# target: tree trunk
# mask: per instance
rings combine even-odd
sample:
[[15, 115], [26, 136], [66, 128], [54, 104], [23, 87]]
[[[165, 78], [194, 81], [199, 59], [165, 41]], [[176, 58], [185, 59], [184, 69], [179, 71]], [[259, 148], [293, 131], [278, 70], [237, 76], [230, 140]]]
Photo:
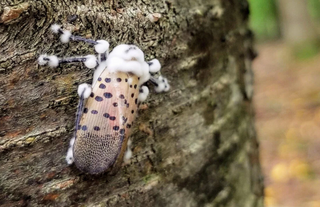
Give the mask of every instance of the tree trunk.
[[[87, 1], [65, 1], [55, 0], [25, 1], [3, 0], [1, 4], [0, 35], [0, 95], [1, 115], [0, 126], [0, 206], [187, 206], [263, 206], [262, 177], [259, 164], [258, 145], [254, 128], [251, 98], [252, 94], [252, 81], [251, 60], [253, 56], [252, 47], [252, 35], [247, 27], [248, 5], [246, 0], [220, 0], [118, 1]], [[160, 94], [152, 93], [144, 106], [140, 111], [133, 130], [133, 158], [130, 164], [123, 165], [115, 177], [107, 174], [98, 176], [84, 175], [75, 166], [68, 167], [65, 160], [68, 144], [73, 132], [77, 99], [76, 88], [79, 83], [88, 82], [92, 79], [92, 72], [80, 64], [69, 64], [54, 69], [37, 65], [36, 59], [42, 53], [70, 56], [93, 53], [93, 48], [81, 43], [71, 42], [63, 45], [48, 29], [53, 23], [60, 23], [67, 29], [72, 29], [73, 33], [95, 39], [105, 39], [110, 42], [111, 48], [121, 43], [132, 43], [137, 45], [145, 52], [147, 59], [158, 58], [163, 65], [162, 74], [168, 78], [172, 88], [168, 93]]]
[[297, 44], [316, 39], [318, 35], [317, 35], [315, 27], [312, 23], [310, 15], [309, 16], [307, 5], [308, 1], [304, 0], [293, 1], [291, 0], [278, 0], [278, 7], [280, 12], [281, 28], [283, 37], [285, 41], [291, 44]]

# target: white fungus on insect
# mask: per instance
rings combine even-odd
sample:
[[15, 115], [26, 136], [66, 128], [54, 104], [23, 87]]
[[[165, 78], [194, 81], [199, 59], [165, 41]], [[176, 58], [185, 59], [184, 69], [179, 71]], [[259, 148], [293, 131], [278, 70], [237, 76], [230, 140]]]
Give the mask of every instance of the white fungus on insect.
[[129, 147], [125, 153], [124, 157], [124, 161], [125, 163], [129, 163], [130, 160], [132, 156], [132, 151]]
[[95, 47], [95, 51], [98, 53], [105, 53], [109, 48], [109, 42], [108, 42], [104, 40], [98, 40], [95, 42], [99, 43], [94, 46]]
[[72, 35], [70, 31], [66, 30], [64, 31], [63, 32], [63, 33], [60, 37], [61, 42], [64, 43], [68, 43], [70, 40], [71, 35]]
[[38, 59], [38, 64], [40, 65], [44, 65], [48, 63], [48, 61], [43, 58], [47, 58], [47, 55], [45, 54], [42, 55], [40, 55]]
[[138, 100], [141, 102], [144, 102], [146, 100], [149, 93], [149, 90], [147, 86], [143, 86], [140, 88], [140, 92], [138, 96]]
[[73, 146], [75, 141], [75, 137], [73, 137], [70, 141], [69, 147], [68, 149], [66, 158], [67, 164], [71, 165], [74, 161], [73, 152]]
[[140, 76], [142, 75], [141, 70], [141, 63], [137, 61], [127, 61], [119, 57], [114, 56], [112, 57], [109, 56], [107, 60], [107, 67], [110, 72], [131, 72], [138, 76]]
[[162, 92], [162, 90], [163, 92], [165, 88], [165, 84], [163, 82], [159, 82], [157, 86], [154, 87], [155, 91], [158, 93]]
[[131, 85], [133, 80], [131, 77], [129, 78], [128, 79], [128, 84]]
[[142, 73], [142, 76], [140, 77], [139, 84], [141, 85], [146, 82], [150, 79], [149, 66], [146, 62], [143, 62], [142, 65], [141, 69]]
[[118, 57], [123, 59], [127, 61], [134, 60], [135, 60], [141, 63], [144, 62], [144, 54], [137, 46], [133, 45], [122, 44], [117, 46], [116, 46], [109, 55], [109, 57]]
[[48, 64], [50, 67], [57, 67], [59, 64], [59, 60], [57, 56], [53, 55], [49, 56], [46, 57], [49, 59]]
[[159, 76], [156, 80], [155, 78], [156, 83], [154, 88], [156, 92], [161, 93], [159, 92], [168, 91], [170, 89], [170, 85], [168, 83], [167, 79], [162, 77], [163, 76]]
[[155, 73], [159, 71], [161, 69], [161, 65], [158, 59], [154, 59], [150, 61], [148, 61], [149, 66], [149, 70], [151, 73]]
[[53, 33], [59, 33], [59, 31], [61, 28], [61, 26], [57, 24], [53, 24], [53, 26], [52, 24], [50, 28]]
[[84, 99], [89, 98], [90, 95], [92, 91], [92, 89], [90, 85], [86, 83], [82, 83], [84, 84], [80, 84], [78, 87], [78, 90], [77, 91], [80, 98], [83, 93], [83, 97]]
[[132, 156], [132, 151], [131, 149], [132, 141], [129, 137], [127, 144], [127, 149], [125, 153], [124, 158], [123, 158], [125, 163], [129, 163], [130, 160]]
[[97, 60], [96, 56], [92, 55], [87, 55], [86, 58], [85, 63], [84, 61], [85, 66], [91, 69], [92, 68], [96, 67], [97, 65]]

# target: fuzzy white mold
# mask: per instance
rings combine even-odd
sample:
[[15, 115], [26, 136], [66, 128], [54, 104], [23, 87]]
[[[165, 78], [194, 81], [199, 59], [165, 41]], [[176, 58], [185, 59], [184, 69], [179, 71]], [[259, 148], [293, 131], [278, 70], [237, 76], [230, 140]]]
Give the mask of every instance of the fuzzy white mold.
[[60, 37], [60, 41], [63, 43], [68, 43], [70, 40], [71, 35], [72, 35], [70, 31], [66, 30], [64, 31], [63, 32], [63, 33]]
[[66, 159], [67, 164], [71, 165], [74, 161], [73, 152], [73, 146], [75, 141], [75, 137], [73, 137], [70, 141], [69, 147], [67, 152]]
[[57, 56], [53, 55], [46, 57], [49, 58], [48, 65], [51, 67], [57, 67], [59, 64], [59, 60]]
[[41, 65], [45, 65], [49, 62], [48, 61], [43, 59], [48, 57], [47, 56], [46, 54], [42, 54], [44, 55], [40, 55], [38, 59], [38, 64]]
[[59, 33], [59, 31], [61, 28], [61, 26], [57, 24], [53, 24], [53, 26], [52, 24], [50, 28], [53, 33]]
[[118, 57], [123, 59], [127, 61], [133, 60], [137, 61], [141, 63], [144, 62], [144, 54], [141, 50], [141, 49], [134, 45], [121, 44], [121, 45], [116, 46], [109, 55], [109, 59], [111, 57]]
[[119, 57], [112, 56], [112, 57], [109, 56], [107, 60], [107, 67], [110, 72], [131, 72], [138, 76], [139, 77], [143, 75], [142, 70], [142, 66], [140, 62], [136, 61], [128, 61], [123, 59]]
[[147, 86], [143, 86], [140, 88], [140, 92], [138, 96], [138, 100], [141, 102], [144, 102], [146, 100], [149, 93], [149, 90]]
[[151, 73], [155, 73], [159, 71], [160, 71], [161, 67], [161, 65], [158, 59], [154, 59], [148, 62], [149, 66], [149, 70]]
[[104, 52], [108, 51], [109, 47], [109, 42], [108, 42], [104, 40], [97, 40], [98, 44], [95, 45], [94, 48], [95, 46], [95, 51], [98, 53], [106, 53]]
[[86, 57], [86, 61], [84, 62], [85, 66], [91, 69], [92, 68], [96, 67], [97, 65], [97, 60], [96, 56], [92, 55], [87, 55]]
[[92, 89], [90, 85], [86, 83], [82, 83], [84, 84], [80, 84], [78, 87], [78, 90], [77, 91], [80, 98], [83, 93], [83, 98], [85, 99], [89, 97], [92, 91]]

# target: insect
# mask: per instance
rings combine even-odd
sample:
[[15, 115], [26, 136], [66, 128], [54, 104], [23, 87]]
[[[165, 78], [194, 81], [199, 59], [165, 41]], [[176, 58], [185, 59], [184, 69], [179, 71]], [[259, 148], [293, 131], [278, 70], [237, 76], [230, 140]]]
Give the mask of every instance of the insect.
[[59, 34], [61, 42], [66, 43], [70, 41], [81, 41], [93, 45], [97, 55], [90, 55], [79, 57], [58, 58], [57, 56], [43, 54], [38, 59], [39, 66], [48, 64], [51, 67], [57, 67], [60, 63], [83, 62], [86, 67], [95, 69], [92, 84], [83, 83], [78, 86], [79, 103], [77, 109], [74, 135], [71, 139], [66, 158], [66, 160], [69, 165], [73, 163], [82, 171], [91, 174], [99, 174], [116, 167], [121, 164], [122, 160], [128, 161], [133, 154], [130, 148], [131, 142], [129, 139], [130, 132], [137, 113], [139, 103], [145, 101], [149, 93], [149, 88], [145, 85], [148, 81], [153, 84], [156, 92], [164, 92], [170, 89], [167, 79], [160, 75], [160, 71], [161, 65], [157, 59], [146, 62], [144, 58], [144, 54], [137, 46], [133, 45], [122, 44], [117, 46], [109, 54], [109, 43], [104, 40], [98, 40], [96, 41], [73, 35], [70, 31], [62, 29], [60, 25], [55, 24], [51, 26], [52, 32]]

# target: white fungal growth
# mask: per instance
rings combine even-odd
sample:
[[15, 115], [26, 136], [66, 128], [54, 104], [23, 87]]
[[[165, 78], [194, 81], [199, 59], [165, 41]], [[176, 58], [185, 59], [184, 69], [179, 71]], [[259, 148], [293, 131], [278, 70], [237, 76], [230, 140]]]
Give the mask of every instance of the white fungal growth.
[[73, 152], [73, 146], [75, 141], [75, 137], [74, 137], [70, 140], [70, 144], [67, 152], [66, 160], [67, 164], [71, 165], [74, 161]]
[[142, 73], [142, 76], [140, 77], [139, 84], [141, 85], [146, 82], [150, 79], [149, 66], [146, 62], [143, 62], [142, 65], [141, 69]]
[[165, 85], [164, 93], [165, 92], [166, 92], [170, 90], [170, 85], [169, 84]]
[[134, 80], [130, 77], [129, 79], [128, 77], [128, 84], [131, 85], [133, 81]]
[[133, 45], [122, 44], [117, 46], [116, 46], [109, 55], [109, 59], [111, 57], [118, 57], [123, 59], [127, 61], [133, 60], [137, 61], [141, 63], [144, 62], [144, 54], [137, 46]]
[[59, 60], [57, 56], [53, 55], [46, 57], [49, 58], [48, 65], [51, 67], [57, 67], [59, 64]]
[[128, 139], [127, 145], [127, 149], [124, 156], [124, 161], [126, 164], [129, 163], [130, 160], [132, 156], [132, 152], [131, 147], [132, 143], [131, 139]]
[[128, 148], [125, 153], [124, 157], [124, 161], [126, 164], [129, 163], [130, 160], [132, 156], [132, 150], [129, 148]]
[[155, 78], [156, 83], [154, 84], [156, 84], [154, 88], [157, 93], [164, 92], [164, 91], [168, 91], [170, 89], [170, 85], [168, 83], [167, 79], [162, 77], [163, 76], [159, 76], [156, 80]]
[[110, 55], [107, 60], [107, 67], [110, 72], [131, 72], [138, 76], [139, 77], [143, 75], [141, 69], [141, 63], [137, 61], [127, 61], [119, 57], [114, 56], [110, 57]]
[[38, 59], [39, 66], [40, 65], [44, 65], [48, 64], [51, 67], [57, 67], [59, 64], [59, 60], [57, 56], [51, 55], [53, 56], [47, 56], [45, 53], [44, 55], [40, 55]]
[[40, 55], [38, 59], [38, 64], [40, 65], [44, 65], [48, 63], [48, 62], [49, 61], [44, 59], [47, 58], [47, 55], [45, 54], [41, 55]]
[[149, 90], [147, 86], [143, 86], [140, 88], [140, 92], [138, 96], [138, 100], [141, 102], [144, 102], [146, 100], [149, 93]]
[[[149, 80], [151, 76], [150, 73], [155, 73], [159, 71], [161, 67], [160, 62], [156, 59], [154, 59], [149, 62], [148, 63], [144, 61], [144, 54], [138, 47], [134, 45], [130, 45], [122, 44], [115, 47], [109, 55], [107, 59], [107, 69], [111, 72], [130, 72], [134, 74], [139, 77], [139, 85], [141, 85]], [[163, 91], [165, 86], [161, 86], [156, 91]]]
[[96, 56], [92, 55], [87, 55], [86, 57], [86, 61], [84, 62], [85, 66], [89, 68], [93, 68], [97, 66], [97, 60]]
[[154, 87], [155, 91], [158, 93], [162, 92], [162, 90], [163, 92], [165, 88], [165, 84], [161, 82], [159, 82], [157, 86]]
[[63, 33], [60, 37], [61, 42], [64, 43], [68, 43], [70, 40], [71, 35], [72, 35], [70, 31], [66, 30], [64, 31], [63, 32]]
[[61, 26], [57, 24], [53, 24], [53, 26], [52, 24], [50, 28], [53, 33], [59, 33], [59, 31], [61, 28]]
[[149, 67], [149, 71], [152, 73], [156, 73], [156, 72], [160, 71], [161, 67], [161, 65], [158, 59], [154, 59], [148, 62]]
[[92, 91], [92, 89], [90, 85], [86, 83], [82, 83], [84, 84], [80, 84], [78, 87], [78, 91], [77, 91], [80, 98], [83, 93], [83, 98], [86, 99], [89, 97]]
[[108, 51], [109, 47], [109, 42], [108, 42], [104, 40], [97, 40], [98, 44], [95, 45], [94, 48], [95, 46], [95, 51], [98, 53], [104, 53]]

